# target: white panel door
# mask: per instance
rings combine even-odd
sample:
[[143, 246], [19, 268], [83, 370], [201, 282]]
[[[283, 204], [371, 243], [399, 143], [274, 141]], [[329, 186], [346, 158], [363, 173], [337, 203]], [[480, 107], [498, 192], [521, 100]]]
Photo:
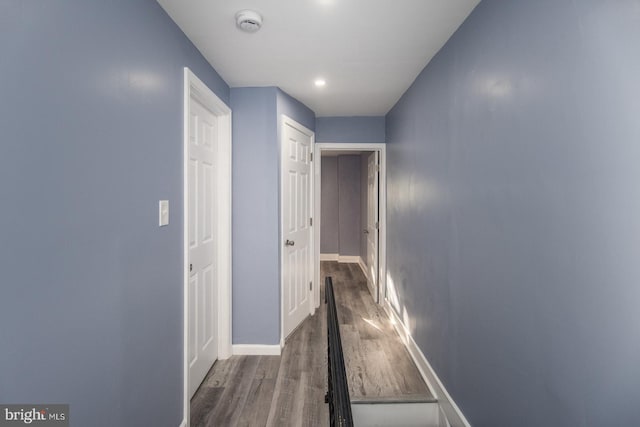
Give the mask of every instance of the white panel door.
[[379, 175], [378, 166], [379, 162], [378, 158], [379, 154], [377, 151], [369, 155], [368, 160], [367, 209], [367, 223], [365, 231], [367, 238], [367, 265], [369, 278], [372, 282], [372, 287], [377, 295], [378, 289], [378, 225], [379, 221], [378, 204], [378, 191]]
[[282, 165], [283, 169], [282, 184], [283, 247], [282, 255], [283, 259], [283, 333], [285, 338], [310, 314], [311, 306], [312, 254], [311, 237], [312, 229], [310, 224], [311, 214], [311, 165], [310, 155], [312, 151], [312, 136], [286, 123], [283, 125], [282, 146]]
[[190, 104], [188, 163], [188, 224], [189, 264], [188, 307], [189, 312], [188, 337], [189, 386], [189, 397], [193, 395], [218, 357], [217, 342], [217, 298], [216, 243], [215, 174], [217, 142], [216, 117], [196, 100], [192, 98]]

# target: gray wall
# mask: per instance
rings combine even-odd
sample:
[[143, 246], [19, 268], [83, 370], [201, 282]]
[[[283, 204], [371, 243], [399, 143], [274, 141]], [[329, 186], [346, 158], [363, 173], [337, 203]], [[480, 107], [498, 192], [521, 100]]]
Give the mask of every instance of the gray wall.
[[[229, 88], [155, 1], [126, 1], [92, 2], [67, 0], [53, 2], [31, 1], [0, 1], [0, 161], [0, 286], [0, 403], [70, 403], [72, 425], [111, 426], [178, 426], [182, 418], [183, 308], [182, 296], [183, 66], [188, 66], [227, 103]], [[157, 227], [158, 199], [170, 200], [170, 226]]]
[[397, 309], [407, 313], [411, 333], [473, 426], [640, 426], [640, 309], [640, 262], [640, 170], [637, 163], [640, 156], [640, 54], [640, 1], [559, 1], [511, 2], [483, 0], [387, 116], [388, 164], [388, 275], [398, 295]]
[[385, 117], [320, 117], [316, 119], [316, 142], [351, 143], [385, 143]]
[[279, 235], [280, 217], [280, 183], [279, 116], [285, 114], [311, 130], [315, 128], [314, 112], [276, 87], [261, 88], [231, 88], [231, 107], [233, 111], [233, 284], [233, 344], [280, 344], [280, 254], [281, 244]]
[[338, 186], [338, 156], [324, 156], [321, 162], [321, 243], [321, 254], [339, 254], [339, 219]]
[[339, 210], [339, 254], [342, 256], [359, 256], [360, 252], [360, 236], [361, 232], [360, 213], [360, 156], [356, 155], [342, 155], [338, 157], [338, 188]]
[[323, 156], [322, 161], [321, 207], [321, 254], [338, 254], [344, 256], [360, 256], [360, 235], [362, 231], [361, 222], [361, 196], [360, 155], [341, 155], [339, 156]]

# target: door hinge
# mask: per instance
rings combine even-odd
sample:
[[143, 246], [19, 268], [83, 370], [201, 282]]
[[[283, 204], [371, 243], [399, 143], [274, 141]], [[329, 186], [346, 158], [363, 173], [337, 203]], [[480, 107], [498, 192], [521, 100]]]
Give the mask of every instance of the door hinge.
[[376, 166], [376, 171], [379, 172], [380, 172], [380, 166], [378, 163]]
[[313, 218], [310, 218], [309, 222], [310, 226], [313, 226]]
[[312, 283], [314, 282], [310, 281], [309, 289], [311, 292], [312, 288]]
[[379, 224], [377, 221], [375, 224], [375, 228], [378, 229], [379, 229]]
[[313, 154], [311, 151], [310, 156], [310, 161], [313, 161]]

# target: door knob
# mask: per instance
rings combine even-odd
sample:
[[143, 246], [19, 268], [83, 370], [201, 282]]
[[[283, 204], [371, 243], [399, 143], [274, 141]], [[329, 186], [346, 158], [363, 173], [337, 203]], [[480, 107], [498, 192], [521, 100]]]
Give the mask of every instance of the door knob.
[[287, 239], [285, 243], [286, 246], [293, 246], [295, 245], [295, 241], [289, 240]]

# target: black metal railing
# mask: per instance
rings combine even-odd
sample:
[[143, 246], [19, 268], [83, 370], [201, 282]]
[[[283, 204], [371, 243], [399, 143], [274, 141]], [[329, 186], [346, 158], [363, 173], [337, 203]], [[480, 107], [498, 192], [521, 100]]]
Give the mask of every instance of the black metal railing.
[[353, 425], [350, 400], [346, 373], [343, 354], [332, 280], [331, 276], [325, 278], [325, 302], [327, 306], [328, 350], [328, 390], [324, 401], [329, 404], [330, 422], [330, 426], [352, 427]]

